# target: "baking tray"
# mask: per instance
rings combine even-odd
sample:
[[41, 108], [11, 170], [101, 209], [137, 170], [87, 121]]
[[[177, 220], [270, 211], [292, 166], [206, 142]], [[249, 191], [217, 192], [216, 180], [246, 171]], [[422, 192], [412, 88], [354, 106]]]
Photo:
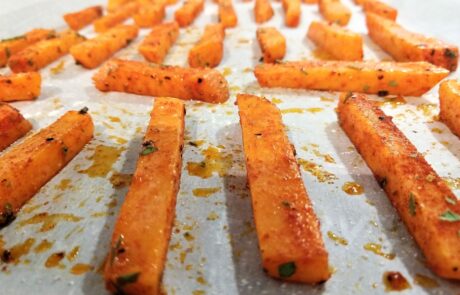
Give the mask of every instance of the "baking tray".
[[[385, 271], [398, 271], [407, 278], [412, 287], [401, 294], [459, 294], [460, 284], [437, 278], [426, 266], [421, 253], [360, 156], [337, 123], [336, 113], [337, 97], [336, 93], [277, 89], [260, 89], [250, 69], [259, 63], [260, 54], [255, 38], [256, 25], [252, 13], [253, 3], [236, 0], [235, 4], [239, 19], [239, 27], [227, 30], [224, 58], [218, 69], [227, 77], [231, 92], [231, 99], [221, 106], [187, 101], [186, 130], [181, 185], [177, 199], [176, 216], [163, 280], [164, 292], [168, 294], [373, 294], [386, 293], [382, 278]], [[88, 107], [95, 123], [95, 137], [84, 150], [26, 204], [13, 223], [0, 231], [5, 248], [15, 247], [23, 255], [13, 264], [0, 264], [0, 294], [106, 294], [100, 270], [108, 252], [109, 240], [119, 208], [127, 191], [127, 184], [134, 169], [153, 102], [153, 98], [121, 93], [101, 93], [93, 87], [91, 78], [95, 70], [86, 70], [76, 65], [69, 55], [41, 70], [44, 79], [42, 94], [37, 101], [14, 103], [33, 124], [35, 130], [47, 126], [67, 110]], [[304, 181], [320, 221], [333, 275], [327, 283], [317, 286], [283, 283], [267, 277], [262, 270], [247, 183], [235, 94], [240, 92], [266, 96], [282, 110], [287, 132], [297, 151]], [[435, 118], [438, 110], [437, 88], [422, 97], [387, 100], [370, 96], [382, 102], [382, 106], [440, 175], [450, 183], [458, 196], [460, 181], [460, 156], [459, 139]], [[66, 12], [73, 11], [104, 1], [2, 0], [0, 4], [0, 38], [12, 36], [36, 27], [66, 28], [60, 16]], [[460, 19], [455, 16], [459, 4], [454, 1], [407, 1], [387, 1], [399, 10], [399, 22], [413, 30], [436, 36], [459, 45]], [[315, 5], [302, 5], [302, 20], [297, 29], [285, 28], [281, 3], [273, 2], [275, 17], [265, 25], [278, 27], [286, 37], [288, 47], [286, 60], [300, 60], [318, 57], [314, 47], [305, 37], [309, 22], [321, 18]], [[205, 11], [190, 28], [183, 29], [177, 42], [166, 59], [165, 64], [185, 66], [188, 51], [198, 39], [205, 24], [217, 21], [217, 6], [211, 1], [207, 1]], [[354, 11], [349, 29], [366, 34], [362, 9], [348, 1], [342, 1]], [[391, 59], [365, 37], [365, 60], [387, 60]], [[127, 48], [117, 53], [117, 57], [142, 60], [135, 48], [149, 30], [141, 30], [140, 36]], [[341, 189], [346, 182], [356, 182], [365, 189], [362, 195], [349, 195]], [[193, 173], [193, 164], [205, 160], [213, 167], [211, 175]], [[432, 278], [439, 287], [427, 288], [434, 281], [417, 280], [420, 275]], [[170, 20], [178, 4], [168, 7], [166, 20]], [[92, 29], [88, 28], [81, 32], [88, 37], [94, 36]], [[61, 251], [66, 253], [61, 261], [55, 259]]]

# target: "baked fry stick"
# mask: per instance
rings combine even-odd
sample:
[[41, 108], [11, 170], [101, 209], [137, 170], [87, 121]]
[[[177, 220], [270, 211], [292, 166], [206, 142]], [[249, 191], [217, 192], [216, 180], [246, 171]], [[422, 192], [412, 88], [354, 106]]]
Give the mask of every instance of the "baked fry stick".
[[171, 22], [158, 25], [153, 27], [150, 33], [144, 39], [139, 47], [139, 51], [144, 57], [147, 60], [154, 63], [161, 64], [168, 52], [171, 47], [175, 42], [179, 34], [179, 25], [175, 22]]
[[218, 4], [219, 6], [218, 13], [219, 21], [224, 27], [225, 28], [229, 28], [237, 26], [238, 20], [238, 18], [232, 3], [232, 0], [219, 0]]
[[276, 61], [281, 60], [284, 58], [286, 50], [286, 42], [284, 37], [276, 28], [272, 27], [267, 27], [263, 28], [258, 28], [256, 33], [257, 37], [263, 56], [263, 63], [272, 63]]
[[165, 5], [162, 3], [150, 3], [141, 6], [139, 10], [133, 17], [134, 20], [137, 26], [144, 28], [153, 26], [161, 23], [165, 16]]
[[134, 39], [135, 39], [138, 33], [138, 28], [133, 25], [119, 25], [105, 32], [100, 34], [94, 38], [73, 46], [70, 51], [76, 62], [89, 69], [95, 68], [101, 64], [119, 50], [126, 46]]
[[0, 224], [7, 225], [24, 204], [36, 194], [38, 190], [60, 171], [75, 155], [77, 155], [93, 136], [93, 124], [90, 115], [82, 111], [79, 112], [75, 111], [70, 111], [65, 114], [54, 123], [35, 134], [27, 138], [21, 143], [13, 147], [0, 156]]
[[77, 31], [87, 26], [102, 16], [102, 6], [92, 6], [82, 10], [72, 13], [68, 13], [63, 16], [65, 21], [71, 29]]
[[273, 17], [274, 12], [269, 0], [255, 0], [254, 13], [255, 21], [258, 23], [263, 23], [269, 20]]
[[199, 100], [211, 103], [221, 103], [226, 101], [229, 96], [229, 92], [227, 82], [219, 71], [211, 69], [202, 69], [184, 68], [168, 66], [158, 66], [141, 62], [127, 61], [112, 59], [102, 66], [93, 78], [96, 87], [101, 91], [115, 91], [132, 93], [141, 95], [174, 97], [186, 100], [192, 99]]
[[[162, 274], [165, 262], [175, 214], [176, 197], [178, 193], [181, 173], [183, 140], [184, 136], [184, 120], [185, 110], [183, 101], [172, 98], [156, 98], [150, 121], [130, 188], [123, 204], [112, 236], [111, 249], [105, 271], [105, 279], [107, 288], [111, 291], [123, 291], [123, 294], [159, 294]], [[129, 283], [123, 284], [125, 276], [136, 277]]]
[[237, 100], [243, 137], [244, 152], [246, 160], [247, 174], [252, 201], [255, 221], [264, 270], [272, 277], [288, 281], [308, 283], [322, 283], [330, 277], [328, 262], [328, 255], [321, 236], [319, 222], [315, 214], [304, 185], [295, 156], [294, 150], [285, 133], [280, 111], [272, 103], [265, 99], [250, 95], [239, 94]]
[[68, 53], [71, 47], [85, 40], [85, 38], [77, 33], [69, 30], [61, 33], [55, 38], [38, 42], [17, 53], [10, 58], [9, 62], [9, 66], [13, 72], [17, 73], [20, 72], [29, 72], [38, 71]]
[[203, 10], [204, 8], [204, 0], [186, 0], [183, 5], [183, 6], [176, 10], [174, 16], [176, 21], [179, 25], [181, 27], [185, 27], [190, 25], [198, 16]]
[[366, 99], [365, 95], [354, 95], [350, 93], [342, 96], [339, 103], [338, 110], [339, 121], [342, 128], [353, 143], [383, 188], [394, 207], [426, 257], [429, 266], [435, 273], [444, 278], [453, 279], [460, 279], [460, 237], [458, 233], [460, 229], [460, 217], [456, 219], [454, 214], [460, 214], [460, 202], [444, 182], [436, 173], [423, 157], [392, 121], [390, 117], [386, 116], [376, 104]]
[[223, 56], [224, 46], [225, 30], [222, 24], [217, 24], [207, 25], [201, 38], [190, 51], [188, 58], [188, 62], [191, 67], [214, 67], [218, 66], [221, 61]]
[[38, 29], [34, 29], [24, 35], [18, 36], [12, 38], [6, 39], [0, 41], [0, 67], [4, 67], [7, 63], [9, 58], [20, 51], [33, 44], [43, 40], [55, 37], [55, 30]]
[[378, 0], [366, 0], [368, 1], [364, 2], [363, 8], [365, 13], [374, 13], [378, 15], [394, 21], [396, 20], [398, 12], [396, 9], [385, 3]]
[[104, 32], [113, 27], [120, 24], [133, 15], [138, 12], [140, 5], [137, 1], [133, 1], [135, 2], [130, 2], [121, 6], [112, 12], [94, 21], [94, 30], [99, 33]]
[[5, 103], [0, 102], [0, 151], [2, 151], [24, 135], [32, 129], [31, 123], [23, 117], [19, 111], [11, 106]]
[[107, 8], [109, 12], [113, 12], [124, 5], [125, 5], [131, 2], [135, 2], [137, 0], [108, 0]]
[[363, 40], [360, 34], [354, 33], [335, 24], [318, 21], [313, 21], [310, 25], [308, 32], [308, 38], [312, 41], [319, 47], [331, 55], [338, 60], [358, 61], [363, 59]]
[[13, 101], [33, 100], [37, 98], [40, 94], [41, 90], [41, 75], [37, 72], [30, 72], [24, 73], [13, 74], [6, 76], [0, 76], [0, 101], [8, 102]]
[[439, 116], [442, 122], [443, 122], [449, 127], [452, 132], [458, 136], [460, 136], [460, 84], [455, 80], [447, 80], [442, 82], [439, 89], [440, 108], [440, 112]]
[[392, 62], [366, 62], [318, 61], [303, 61], [299, 62], [289, 62], [278, 64], [261, 64], [256, 67], [254, 72], [259, 84], [265, 87], [274, 87], [295, 88], [316, 90], [347, 91], [360, 92], [384, 96], [391, 94], [410, 96], [420, 96], [428, 91], [449, 74], [447, 70], [437, 67], [425, 62], [398, 63]]
[[341, 26], [346, 26], [351, 18], [351, 13], [350, 9], [346, 6], [339, 0], [319, 0], [319, 10], [324, 19], [330, 22], [333, 22]]
[[426, 61], [438, 66], [443, 67], [450, 71], [455, 71], [458, 63], [458, 47], [454, 45], [448, 44], [434, 38], [429, 38], [417, 33], [413, 33], [405, 29], [398, 24], [388, 19], [379, 16], [375, 14], [369, 13], [366, 17], [366, 21], [369, 35], [373, 41], [389, 54], [397, 61]]
[[300, 0], [282, 0], [282, 3], [283, 9], [285, 13], [285, 25], [289, 27], [297, 27], [300, 21], [301, 13], [301, 4]]

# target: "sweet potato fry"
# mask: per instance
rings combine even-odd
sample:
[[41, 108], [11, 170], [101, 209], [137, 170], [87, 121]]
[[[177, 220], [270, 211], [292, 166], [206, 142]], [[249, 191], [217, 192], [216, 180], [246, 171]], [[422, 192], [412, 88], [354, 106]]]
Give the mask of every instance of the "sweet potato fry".
[[269, 20], [273, 17], [274, 13], [274, 11], [271, 5], [269, 0], [255, 0], [254, 9], [254, 13], [255, 21], [258, 23], [263, 23]]
[[303, 0], [304, 3], [309, 4], [316, 4], [320, 1], [318, 0]]
[[243, 137], [244, 152], [246, 160], [247, 174], [251, 195], [256, 227], [262, 259], [263, 269], [272, 277], [288, 281], [308, 283], [313, 284], [323, 282], [330, 277], [328, 262], [328, 254], [325, 248], [321, 235], [319, 223], [305, 189], [299, 168], [295, 158], [295, 152], [285, 133], [280, 111], [268, 100], [256, 96], [239, 94], [237, 100]]
[[229, 96], [229, 92], [227, 82], [220, 72], [212, 69], [202, 69], [184, 68], [168, 66], [158, 66], [141, 62], [129, 61], [125, 61], [113, 59], [103, 65], [93, 78], [96, 87], [101, 91], [115, 91], [131, 93], [142, 95], [157, 96], [174, 97], [186, 100], [192, 99], [199, 100], [211, 103], [221, 103], [226, 101]]
[[105, 32], [100, 34], [94, 38], [73, 46], [70, 51], [76, 62], [77, 63], [89, 69], [96, 68], [120, 49], [126, 46], [134, 39], [135, 39], [138, 33], [138, 28], [133, 25], [119, 25], [113, 28], [112, 28]]
[[224, 27], [225, 28], [229, 28], [237, 26], [238, 20], [238, 18], [232, 3], [232, 0], [219, 0], [218, 5], [219, 6], [218, 13], [219, 21]]
[[437, 67], [425, 62], [396, 63], [392, 62], [352, 62], [330, 61], [303, 61], [299, 62], [289, 62], [278, 64], [262, 64], [257, 66], [254, 72], [259, 84], [265, 87], [277, 87], [321, 90], [340, 91], [349, 91], [376, 94], [383, 96], [390, 94], [409, 96], [420, 96], [428, 91], [449, 74], [447, 70]]
[[394, 21], [396, 20], [398, 12], [396, 9], [385, 3], [378, 0], [366, 0], [368, 1], [364, 2], [363, 8], [365, 13], [374, 13], [378, 15]]
[[438, 66], [443, 67], [451, 71], [456, 71], [458, 60], [458, 46], [445, 43], [437, 39], [426, 37], [420, 34], [410, 32], [403, 28], [398, 24], [390, 20], [369, 12], [366, 17], [367, 26], [369, 35], [373, 41], [389, 54], [397, 61], [426, 61]]
[[198, 16], [203, 10], [204, 8], [204, 0], [186, 0], [183, 5], [183, 6], [176, 10], [174, 16], [176, 21], [179, 25], [181, 27], [185, 27], [190, 25]]
[[86, 109], [81, 111], [69, 111], [55, 122], [34, 135], [27, 138], [21, 143], [13, 147], [0, 156], [0, 225], [6, 225], [13, 220], [15, 215], [25, 203], [36, 194], [38, 190], [50, 180], [54, 176], [77, 154], [81, 151], [84, 146], [93, 136], [93, 124], [90, 115], [85, 112]]
[[301, 1], [299, 0], [282, 0], [282, 3], [283, 9], [285, 13], [285, 25], [289, 27], [297, 27], [300, 21], [301, 13]]
[[145, 4], [147, 5], [142, 5], [137, 13], [133, 17], [134, 20], [137, 26], [144, 28], [153, 26], [161, 23], [165, 16], [165, 5], [161, 3], [155, 3]]
[[188, 58], [188, 62], [191, 67], [216, 67], [221, 62], [223, 55], [225, 32], [224, 26], [221, 23], [217, 24], [207, 25], [201, 38], [190, 51]]
[[108, 0], [107, 8], [109, 12], [113, 12], [120, 8], [121, 7], [131, 2], [131, 3], [137, 1], [135, 0]]
[[77, 12], [65, 14], [63, 17], [65, 21], [71, 29], [77, 31], [87, 26], [102, 16], [102, 6], [92, 6]]
[[258, 28], [256, 33], [257, 37], [263, 56], [263, 62], [268, 63], [272, 63], [276, 61], [281, 60], [284, 58], [286, 50], [286, 42], [284, 37], [276, 28], [272, 27], [267, 27], [263, 28]]
[[316, 44], [320, 48], [338, 60], [358, 61], [363, 59], [363, 40], [360, 34], [352, 32], [333, 23], [329, 23], [318, 21], [312, 21], [308, 30], [308, 38]]
[[330, 22], [333, 22], [341, 26], [346, 26], [351, 18], [351, 13], [350, 9], [346, 6], [339, 0], [319, 0], [319, 10], [324, 19]]
[[23, 117], [19, 111], [11, 106], [5, 103], [0, 102], [0, 151], [2, 151], [24, 135], [32, 129], [31, 123]]
[[394, 124], [389, 116], [386, 116], [376, 104], [366, 99], [364, 95], [345, 94], [340, 100], [338, 110], [339, 121], [342, 128], [356, 147], [382, 187], [401, 218], [425, 255], [429, 266], [435, 273], [444, 278], [453, 279], [460, 279], [460, 245], [459, 241], [460, 221], [460, 209], [460, 203], [450, 189], [425, 160], [423, 156]]
[[439, 116], [442, 122], [444, 122], [450, 129], [453, 133], [460, 137], [460, 84], [455, 80], [447, 80], [442, 82], [439, 89], [440, 108], [440, 112]]
[[139, 3], [136, 1], [130, 2], [118, 8], [114, 11], [94, 21], [94, 30], [99, 33], [104, 32], [113, 27], [120, 24], [133, 15], [137, 13], [140, 7]]
[[179, 34], [179, 25], [175, 22], [171, 22], [158, 25], [153, 27], [150, 33], [145, 38], [139, 47], [139, 51], [144, 57], [147, 61], [155, 63], [160, 64], [162, 63], [170, 48], [176, 41]]
[[4, 67], [7, 63], [9, 58], [13, 55], [24, 49], [29, 46], [43, 40], [53, 38], [55, 37], [55, 30], [38, 29], [34, 29], [24, 35], [18, 36], [12, 38], [6, 39], [0, 41], [0, 67]]
[[[131, 186], [123, 204], [112, 236], [111, 248], [105, 270], [106, 287], [111, 291], [123, 291], [123, 294], [160, 294], [161, 278], [165, 262], [175, 214], [176, 198], [179, 188], [181, 172], [184, 131], [184, 123], [185, 107], [182, 101], [172, 98], [156, 98], [150, 121]], [[124, 277], [136, 277], [128, 283], [124, 284]]]
[[358, 5], [362, 6], [369, 0], [353, 0], [356, 5]]
[[61, 33], [55, 38], [38, 42], [15, 54], [9, 59], [9, 66], [13, 72], [17, 73], [20, 72], [28, 72], [37, 71], [68, 53], [71, 47], [85, 40], [85, 38], [77, 33], [69, 30]]
[[41, 90], [41, 75], [37, 72], [30, 72], [26, 73], [20, 73], [3, 76], [0, 75], [0, 101], [14, 101], [33, 100], [37, 98], [40, 94]]

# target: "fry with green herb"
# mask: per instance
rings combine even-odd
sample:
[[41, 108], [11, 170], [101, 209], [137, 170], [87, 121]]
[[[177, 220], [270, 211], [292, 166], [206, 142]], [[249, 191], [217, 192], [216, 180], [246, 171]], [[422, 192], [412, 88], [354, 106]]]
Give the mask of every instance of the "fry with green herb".
[[169, 23], [165, 23], [154, 26], [149, 34], [144, 39], [139, 47], [139, 53], [141, 53], [147, 61], [154, 63], [161, 64], [168, 52], [171, 47], [176, 41], [178, 37], [179, 33], [179, 25], [175, 22], [171, 22]]
[[194, 68], [205, 67], [214, 67], [218, 66], [222, 59], [224, 50], [225, 27], [220, 23], [218, 24], [207, 25], [204, 30], [204, 32], [200, 39], [189, 52], [188, 59], [189, 66]]
[[107, 289], [122, 294], [160, 294], [161, 279], [165, 262], [175, 214], [176, 197], [179, 187], [181, 173], [185, 107], [182, 101], [172, 98], [156, 98], [150, 121], [130, 188], [120, 211], [112, 237], [111, 248], [104, 275]]
[[391, 117], [385, 115], [381, 109], [373, 102], [367, 99], [365, 95], [357, 94], [349, 94], [341, 97], [338, 108], [338, 115], [340, 125], [355, 146], [386, 193], [389, 199], [424, 254], [431, 270], [441, 277], [449, 279], [460, 279], [460, 238], [458, 234], [460, 226], [460, 203], [444, 181], [439, 176], [426, 161], [423, 156], [398, 128], [392, 121]]
[[24, 135], [32, 129], [32, 126], [30, 122], [24, 118], [18, 110], [8, 104], [0, 102], [0, 151], [2, 151]]

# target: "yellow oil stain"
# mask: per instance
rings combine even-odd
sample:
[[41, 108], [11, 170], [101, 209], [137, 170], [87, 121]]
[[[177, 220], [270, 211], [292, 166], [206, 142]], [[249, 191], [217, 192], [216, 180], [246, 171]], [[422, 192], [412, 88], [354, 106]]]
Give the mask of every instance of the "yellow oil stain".
[[114, 172], [110, 178], [110, 181], [113, 187], [118, 189], [121, 188], [129, 186], [131, 182], [133, 175], [134, 174], [128, 174], [116, 172]]
[[195, 237], [191, 234], [189, 232], [185, 232], [183, 236], [184, 236], [185, 239], [189, 242], [193, 241], [194, 239], [195, 241]]
[[50, 69], [50, 72], [54, 75], [56, 75], [60, 73], [64, 70], [65, 63], [63, 60], [61, 61], [55, 66]]
[[391, 96], [393, 97], [388, 97], [384, 98], [383, 102], [377, 102], [377, 105], [382, 106], [386, 105], [390, 105], [393, 109], [396, 108], [401, 105], [407, 104], [407, 101], [401, 96]]
[[326, 102], [335, 102], [335, 99], [331, 98], [324, 97], [320, 97], [320, 100]]
[[432, 120], [433, 112], [436, 110], [437, 106], [436, 104], [426, 103], [421, 103], [423, 104], [419, 104], [416, 108], [417, 110], [422, 112], [424, 116], [428, 117]]
[[250, 40], [244, 38], [240, 38], [239, 40], [238, 38], [238, 43], [242, 44], [246, 44], [250, 43]]
[[414, 281], [415, 284], [427, 289], [436, 288], [440, 286], [438, 282], [434, 279], [424, 275], [420, 274], [416, 273], [418, 274], [415, 274]]
[[72, 181], [71, 179], [62, 179], [55, 187], [55, 188], [63, 191], [74, 187], [71, 185]]
[[68, 261], [74, 261], [79, 254], [80, 248], [79, 246], [75, 246], [69, 253], [67, 253], [66, 257]]
[[298, 159], [299, 164], [303, 169], [311, 174], [316, 177], [319, 182], [323, 182], [332, 183], [338, 178], [335, 175], [323, 169], [321, 165], [318, 165], [312, 162], [302, 159]]
[[277, 104], [283, 103], [283, 100], [276, 98], [272, 98], [271, 101], [272, 103]]
[[[8, 263], [12, 263], [16, 265], [20, 262], [20, 258], [30, 253], [31, 249], [35, 243], [35, 239], [31, 238], [27, 238], [24, 242], [16, 244], [8, 250], [3, 249], [2, 260], [4, 262]], [[9, 253], [6, 256], [5, 253]]]
[[244, 68], [243, 71], [244, 73], [248, 73], [253, 72], [253, 69], [248, 67], [246, 68]]
[[[328, 154], [324, 154], [319, 151], [319, 146], [315, 144], [310, 144], [312, 147], [312, 149], [311, 149], [314, 155], [318, 157], [323, 158], [324, 161], [330, 163], [336, 163], [335, 159], [330, 155]], [[306, 146], [302, 147], [303, 150], [307, 151], [309, 150]]]
[[125, 144], [129, 141], [121, 137], [112, 135], [108, 137], [111, 139], [112, 139], [119, 144]]
[[316, 48], [316, 49], [312, 51], [312, 55], [315, 59], [324, 60], [335, 60], [335, 58], [330, 54], [324, 50], [319, 48]]
[[384, 253], [382, 250], [382, 245], [375, 243], [368, 243], [363, 246], [363, 248], [367, 251], [368, 251], [372, 252], [377, 255], [381, 256], [389, 260], [393, 260], [394, 259], [396, 255], [393, 253]]
[[121, 119], [118, 117], [112, 116], [110, 116], [108, 117], [111, 122], [116, 123], [121, 123]]
[[218, 187], [213, 187], [211, 188], [197, 188], [192, 190], [193, 194], [195, 197], [199, 197], [206, 198], [220, 191], [222, 189]]
[[232, 69], [228, 67], [225, 67], [223, 70], [222, 75], [225, 77], [229, 76], [232, 72]]
[[348, 241], [344, 238], [339, 236], [331, 231], [328, 231], [327, 234], [330, 239], [334, 241], [336, 245], [341, 245], [346, 246], [348, 245]]
[[203, 276], [200, 276], [196, 278], [196, 280], [199, 284], [204, 285], [208, 284], [207, 283]]
[[219, 215], [215, 212], [213, 211], [209, 213], [207, 217], [207, 220], [212, 221], [214, 221], [218, 219], [219, 217]]
[[43, 204], [36, 204], [38, 205], [28, 206], [23, 208], [22, 211], [24, 213], [31, 213], [37, 209], [43, 206], [41, 205]]
[[406, 289], [410, 289], [411, 287], [408, 281], [407, 280], [400, 272], [388, 271], [383, 274], [383, 278], [382, 278], [384, 286], [385, 286], [385, 291], [389, 292], [396, 291], [402, 291]]
[[48, 250], [52, 247], [54, 243], [49, 241], [46, 239], [45, 239], [33, 249], [35, 253], [40, 253], [44, 252]]
[[70, 273], [74, 274], [75, 275], [81, 275], [88, 272], [92, 271], [94, 267], [88, 264], [79, 263], [77, 264], [76, 264], [71, 268]]
[[45, 263], [46, 268], [62, 267], [64, 266], [60, 264], [61, 260], [65, 257], [65, 252], [57, 252], [52, 254], [48, 257], [48, 258]]
[[342, 186], [342, 190], [346, 193], [350, 195], [360, 195], [364, 193], [364, 187], [359, 184], [355, 182], [347, 182]]
[[232, 92], [236, 92], [241, 91], [241, 88], [238, 86], [234, 85], [230, 87], [229, 86], [229, 90]]
[[114, 208], [116, 207], [118, 203], [117, 199], [114, 199], [105, 205], [109, 208]]
[[44, 213], [39, 213], [28, 219], [20, 222], [19, 225], [20, 227], [28, 225], [39, 224], [41, 223], [42, 225], [39, 232], [45, 232], [50, 230], [54, 228], [59, 221], [76, 222], [82, 220], [82, 218], [71, 214], [58, 213], [54, 214], [49, 214], [46, 212], [42, 212]]
[[211, 177], [213, 173], [217, 173], [221, 177], [225, 176], [228, 170], [232, 167], [233, 159], [231, 154], [226, 155], [217, 148], [210, 145], [206, 150], [202, 151], [202, 155], [204, 156], [204, 160], [201, 162], [187, 162], [187, 170], [190, 176], [197, 176], [205, 179]]
[[308, 112], [313, 113], [317, 113], [323, 111], [323, 108], [288, 108], [290, 109], [285, 109], [281, 110], [281, 113], [285, 114], [300, 113], [304, 113]]
[[460, 178], [448, 177], [443, 177], [444, 182], [452, 189], [455, 190], [460, 189]]
[[92, 213], [91, 216], [92, 217], [98, 218], [100, 217], [104, 217], [109, 215], [109, 212], [94, 212], [96, 213]]
[[433, 128], [430, 130], [434, 133], [442, 134], [444, 132], [439, 128], [435, 128], [437, 127]]
[[192, 295], [204, 295], [206, 294], [204, 290], [193, 290], [192, 293]]
[[91, 166], [86, 169], [78, 171], [79, 173], [86, 174], [91, 178], [98, 177], [106, 177], [111, 170], [114, 164], [118, 159], [125, 148], [121, 147], [117, 147], [102, 145], [98, 145], [95, 149], [93, 154], [90, 158], [93, 162]]

